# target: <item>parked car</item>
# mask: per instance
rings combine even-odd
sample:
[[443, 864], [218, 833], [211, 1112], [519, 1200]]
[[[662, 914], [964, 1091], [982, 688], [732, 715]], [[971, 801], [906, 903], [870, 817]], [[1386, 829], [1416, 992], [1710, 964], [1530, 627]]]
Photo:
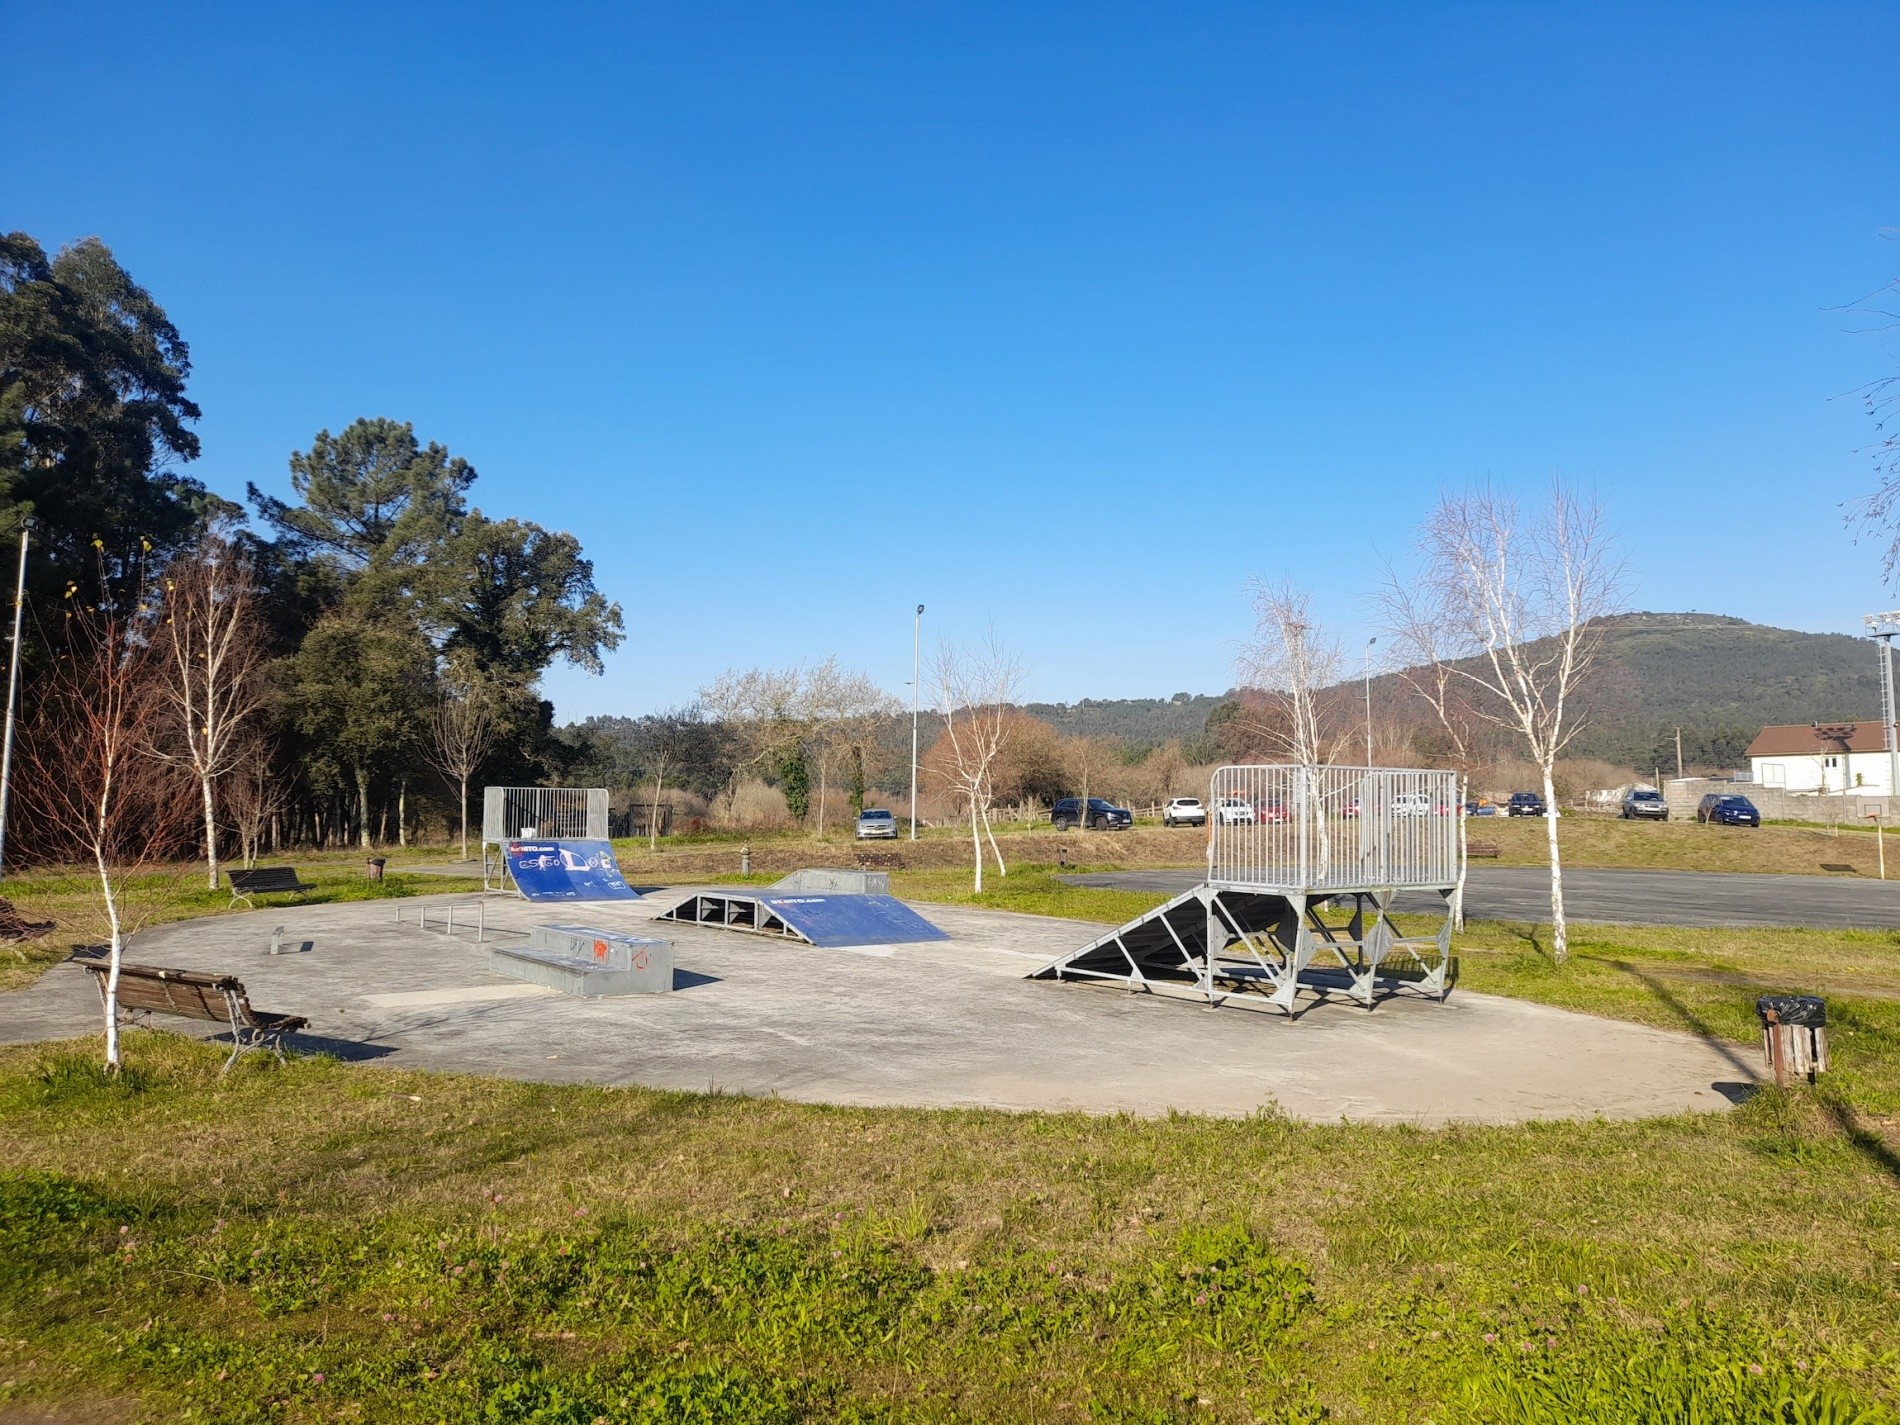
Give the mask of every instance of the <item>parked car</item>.
[[1259, 824], [1289, 824], [1292, 820], [1292, 812], [1283, 801], [1276, 799], [1267, 799], [1256, 804], [1253, 809], [1255, 822]]
[[1222, 825], [1253, 825], [1257, 821], [1253, 807], [1243, 799], [1234, 797], [1223, 797], [1216, 799], [1214, 810], [1216, 823]]
[[1668, 820], [1668, 805], [1659, 791], [1646, 789], [1633, 789], [1624, 795], [1621, 814], [1624, 819], [1643, 819]]
[[1498, 807], [1488, 799], [1481, 798], [1465, 803], [1464, 809], [1466, 816], [1498, 816]]
[[896, 820], [891, 810], [878, 808], [867, 808], [858, 815], [856, 822], [856, 839], [897, 839], [899, 834]]
[[1395, 817], [1425, 816], [1431, 813], [1431, 800], [1425, 793], [1401, 793], [1393, 796], [1390, 803], [1390, 814]]
[[1169, 801], [1164, 808], [1162, 818], [1164, 826], [1194, 825], [1205, 826], [1207, 821], [1207, 809], [1197, 797], [1177, 797]]
[[1544, 817], [1547, 812], [1546, 804], [1539, 793], [1527, 791], [1521, 791], [1512, 793], [1506, 808], [1506, 816], [1511, 817]]
[[1347, 800], [1340, 806], [1340, 815], [1346, 819], [1358, 819], [1362, 813], [1360, 800], [1355, 797]]
[[1742, 795], [1710, 793], [1703, 797], [1697, 808], [1696, 819], [1700, 823], [1761, 827], [1760, 813], [1748, 798]]
[[[1132, 813], [1103, 799], [1091, 797], [1087, 799], [1087, 825], [1089, 829], [1100, 830], [1129, 829], [1132, 825]], [[1053, 827], [1059, 831], [1074, 830], [1083, 820], [1083, 803], [1081, 798], [1065, 798], [1055, 803], [1051, 813]]]

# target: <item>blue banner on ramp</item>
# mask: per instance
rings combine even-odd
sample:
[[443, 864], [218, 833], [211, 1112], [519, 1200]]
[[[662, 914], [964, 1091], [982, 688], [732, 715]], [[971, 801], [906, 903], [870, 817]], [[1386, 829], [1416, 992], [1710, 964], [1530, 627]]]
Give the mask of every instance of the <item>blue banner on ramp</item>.
[[553, 839], [507, 842], [504, 849], [508, 871], [525, 899], [535, 902], [628, 900], [642, 898], [624, 881], [610, 844], [606, 840]]
[[837, 895], [770, 895], [760, 897], [760, 902], [812, 945], [843, 947], [949, 939], [948, 935], [892, 896], [841, 894]]

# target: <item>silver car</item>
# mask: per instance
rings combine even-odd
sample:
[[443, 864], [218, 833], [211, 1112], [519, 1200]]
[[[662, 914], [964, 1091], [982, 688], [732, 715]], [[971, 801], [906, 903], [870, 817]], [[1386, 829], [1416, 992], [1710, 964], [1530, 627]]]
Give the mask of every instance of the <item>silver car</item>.
[[859, 814], [856, 823], [856, 839], [897, 839], [899, 834], [894, 814], [889, 809], [867, 808]]

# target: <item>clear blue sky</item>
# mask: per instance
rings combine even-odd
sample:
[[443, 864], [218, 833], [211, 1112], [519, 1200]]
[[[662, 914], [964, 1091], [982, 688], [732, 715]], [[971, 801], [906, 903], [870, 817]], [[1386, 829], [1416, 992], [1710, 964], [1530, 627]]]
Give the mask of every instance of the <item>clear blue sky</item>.
[[476, 464], [483, 508], [577, 531], [629, 627], [605, 677], [549, 676], [561, 717], [679, 703], [725, 667], [839, 655], [902, 694], [917, 601], [930, 639], [996, 629], [1030, 667], [1032, 695], [1065, 700], [1228, 687], [1252, 573], [1306, 582], [1351, 640], [1363, 639], [1373, 551], [1401, 552], [1439, 488], [1481, 478], [1535, 489], [1554, 469], [1599, 490], [1627, 543], [1638, 608], [1714, 610], [1796, 628], [1856, 631], [1860, 613], [1900, 602], [1843, 528], [1840, 504], [1870, 487], [1870, 424], [1848, 392], [1900, 362], [1840, 307], [1900, 273], [1900, 94], [1900, 6], [1823, 6], [611, 5], [114, 5], [12, 0], [1, 106], [0, 221], [54, 245], [96, 233], [165, 304], [192, 346], [205, 452], [194, 472], [223, 493], [286, 488], [287, 453], [362, 414], [403, 418]]

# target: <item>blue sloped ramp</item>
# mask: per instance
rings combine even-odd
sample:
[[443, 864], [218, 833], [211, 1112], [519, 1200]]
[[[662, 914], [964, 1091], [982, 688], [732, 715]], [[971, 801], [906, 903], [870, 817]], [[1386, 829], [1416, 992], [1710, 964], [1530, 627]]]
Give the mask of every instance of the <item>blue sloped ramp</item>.
[[759, 901], [801, 937], [818, 946], [859, 946], [949, 939], [948, 935], [892, 896], [872, 894], [841, 894], [833, 895], [762, 895]]
[[525, 899], [532, 902], [557, 902], [627, 900], [642, 898], [624, 880], [609, 842], [604, 840], [551, 839], [506, 842], [504, 852], [508, 871]]

